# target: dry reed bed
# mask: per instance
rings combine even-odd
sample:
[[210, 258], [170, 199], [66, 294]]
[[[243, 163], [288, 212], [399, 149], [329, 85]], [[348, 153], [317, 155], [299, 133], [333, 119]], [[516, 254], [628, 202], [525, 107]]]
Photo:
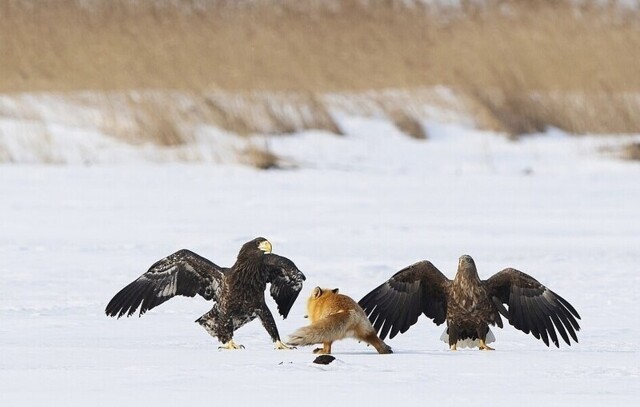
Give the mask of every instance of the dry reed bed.
[[[330, 112], [337, 109], [387, 117], [406, 133], [419, 138], [426, 137], [419, 120], [433, 115], [433, 108], [453, 119], [470, 115], [479, 126], [515, 135], [533, 132], [552, 126], [576, 133], [640, 133], [640, 13], [636, 10], [596, 6], [587, 0], [577, 7], [566, 1], [540, 0], [491, 0], [465, 3], [463, 8], [442, 9], [403, 6], [404, 1], [213, 1], [161, 0], [141, 2], [95, 0], [48, 2], [9, 0], [0, 3], [0, 93], [17, 95], [45, 90], [75, 107], [85, 104], [91, 118], [105, 133], [131, 143], [151, 142], [169, 147], [193, 141], [191, 122], [211, 124], [239, 134], [292, 132], [312, 128], [341, 133]], [[17, 116], [34, 116], [27, 102]], [[442, 85], [450, 92], [423, 91]]]
[[392, 122], [408, 136], [421, 139], [429, 138], [420, 124], [424, 120], [435, 120], [448, 122], [463, 122], [507, 133], [512, 136], [540, 132], [551, 126], [573, 133], [599, 132], [604, 133], [635, 133], [640, 126], [640, 116], [633, 113], [640, 111], [640, 94], [621, 94], [576, 92], [552, 93], [505, 93], [500, 89], [477, 90], [471, 94], [459, 94], [447, 88], [438, 87], [412, 90], [389, 90], [324, 94], [289, 92], [208, 92], [153, 90], [132, 91], [0, 94], [0, 119], [8, 118], [31, 123], [53, 123], [72, 128], [96, 129], [102, 133], [130, 144], [152, 143], [161, 146], [173, 146], [194, 142], [193, 126], [205, 125], [214, 126], [241, 136], [260, 134], [289, 134], [311, 129], [322, 130], [338, 135], [343, 134], [335, 115], [363, 116], [384, 118]]
[[[174, 146], [194, 141], [193, 126], [209, 125], [243, 136], [259, 134], [288, 134], [311, 129], [322, 130], [339, 135], [343, 133], [334, 117], [338, 114], [385, 117], [398, 124], [399, 128], [413, 128], [419, 120], [431, 117], [451, 121], [463, 119], [465, 106], [448, 90], [437, 88], [408, 91], [394, 90], [319, 95], [307, 92], [207, 92], [153, 90], [139, 91], [41, 93], [24, 93], [0, 96], [0, 118], [8, 118], [31, 123], [53, 123], [72, 128], [96, 129], [105, 134], [129, 144], [151, 143], [162, 146]], [[407, 133], [420, 139], [425, 136]]]
[[[6, 0], [0, 3], [0, 47], [3, 57], [0, 61], [0, 92], [139, 89], [173, 89], [247, 91], [253, 90], [334, 92], [390, 88], [406, 88], [435, 86], [466, 87], [470, 83], [478, 87], [499, 87], [505, 77], [518, 77], [519, 85], [530, 91], [559, 91], [570, 90], [626, 92], [640, 90], [637, 62], [640, 58], [640, 17], [638, 12], [596, 7], [569, 7], [570, 1], [550, 0], [487, 1], [488, 6], [455, 11], [400, 7], [397, 2], [348, 0], [324, 2], [286, 1], [282, 2], [166, 1], [131, 2], [125, 0], [61, 1]], [[202, 8], [178, 8], [174, 3], [210, 5]], [[76, 6], [84, 3], [97, 4], [93, 7]], [[234, 3], [254, 5], [241, 7]]]
[[631, 143], [624, 147], [622, 151], [622, 157], [628, 160], [636, 161], [640, 161], [640, 143]]

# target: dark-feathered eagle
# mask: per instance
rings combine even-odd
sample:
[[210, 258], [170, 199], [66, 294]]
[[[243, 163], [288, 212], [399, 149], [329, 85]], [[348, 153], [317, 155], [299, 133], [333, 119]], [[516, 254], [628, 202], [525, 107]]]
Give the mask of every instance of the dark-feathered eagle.
[[421, 261], [399, 271], [388, 280], [365, 296], [359, 302], [383, 340], [389, 333], [391, 339], [399, 333], [403, 333], [416, 323], [421, 313], [438, 325], [447, 322], [447, 328], [441, 338], [449, 344], [451, 350], [466, 346], [477, 346], [482, 350], [494, 350], [486, 344], [494, 339], [488, 325], [503, 327], [502, 316], [517, 329], [540, 339], [548, 346], [550, 341], [559, 348], [558, 333], [567, 344], [571, 345], [569, 337], [578, 342], [576, 332], [580, 329], [577, 319], [581, 317], [571, 304], [527, 274], [512, 268], [506, 268], [486, 280], [480, 280], [474, 261], [469, 255], [459, 257], [458, 269], [454, 279], [450, 280], [429, 261]]
[[258, 317], [274, 343], [277, 350], [290, 348], [281, 341], [273, 316], [265, 302], [265, 292], [267, 282], [271, 284], [270, 292], [277, 304], [279, 313], [286, 318], [302, 287], [305, 276], [290, 259], [271, 253], [272, 245], [268, 240], [260, 237], [243, 244], [239, 252], [235, 264], [230, 268], [220, 267], [207, 259], [186, 249], [180, 250], [153, 264], [148, 271], [118, 292], [108, 304], [105, 311], [108, 316], [131, 316], [140, 307], [140, 317], [147, 311], [178, 295], [192, 297], [197, 294], [206, 299], [214, 302], [212, 309], [196, 320], [211, 335], [218, 338], [224, 349], [236, 349], [244, 347], [233, 342], [233, 333], [242, 326]]

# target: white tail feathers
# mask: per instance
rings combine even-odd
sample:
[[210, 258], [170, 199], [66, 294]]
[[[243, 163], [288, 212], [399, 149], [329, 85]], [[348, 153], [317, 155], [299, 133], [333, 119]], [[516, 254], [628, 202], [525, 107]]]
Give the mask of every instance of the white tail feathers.
[[[465, 339], [463, 340], [458, 340], [456, 347], [460, 348], [475, 348], [479, 347], [479, 340], [477, 339], [474, 340], [470, 339]], [[495, 337], [490, 328], [486, 337], [486, 344], [490, 343], [495, 342]], [[446, 327], [443, 333], [440, 338], [444, 342], [449, 344], [449, 336]]]

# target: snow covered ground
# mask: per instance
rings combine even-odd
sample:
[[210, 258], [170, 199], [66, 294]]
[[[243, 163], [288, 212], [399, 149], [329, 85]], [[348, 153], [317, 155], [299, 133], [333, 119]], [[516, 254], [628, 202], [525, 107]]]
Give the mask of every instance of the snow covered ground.
[[[294, 171], [260, 171], [236, 165], [128, 164], [95, 166], [1, 166], [0, 173], [0, 401], [3, 406], [59, 405], [72, 406], [156, 405], [379, 405], [463, 405], [636, 405], [640, 398], [640, 321], [638, 315], [640, 280], [640, 165], [617, 160], [601, 150], [621, 142], [616, 137], [571, 137], [555, 132], [511, 142], [498, 135], [451, 125], [425, 123], [431, 139], [422, 142], [403, 136], [385, 121], [349, 117], [341, 118], [346, 137], [317, 132], [267, 139], [270, 149], [298, 166]], [[104, 306], [117, 291], [145, 271], [155, 261], [181, 248], [189, 248], [222, 265], [231, 265], [241, 244], [257, 235], [269, 238], [276, 253], [292, 258], [308, 279], [287, 320], [278, 320], [282, 338], [304, 323], [305, 299], [314, 286], [337, 287], [357, 300], [405, 265], [427, 258], [451, 278], [461, 254], [473, 255], [482, 279], [508, 266], [525, 271], [570, 301], [582, 315], [579, 345], [549, 349], [543, 343], [508, 326], [496, 330], [495, 353], [466, 350], [451, 353], [439, 339], [442, 329], [423, 317], [408, 332], [388, 341], [396, 353], [384, 356], [350, 339], [334, 344], [335, 362], [326, 366], [312, 365], [311, 348], [276, 352], [259, 321], [252, 322], [235, 333], [245, 351], [217, 351], [218, 343], [193, 321], [210, 307], [203, 299], [175, 298], [141, 317], [117, 320], [104, 317]]]

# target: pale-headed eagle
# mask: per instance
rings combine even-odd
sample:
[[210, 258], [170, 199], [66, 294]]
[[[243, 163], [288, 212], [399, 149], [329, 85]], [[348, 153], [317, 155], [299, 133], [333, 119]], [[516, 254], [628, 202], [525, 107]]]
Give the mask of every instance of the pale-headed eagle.
[[469, 255], [462, 255], [459, 260], [457, 273], [453, 280], [449, 280], [430, 261], [421, 261], [399, 271], [388, 280], [365, 296], [359, 302], [383, 340], [390, 332], [390, 338], [405, 332], [416, 323], [421, 313], [438, 325], [447, 322], [447, 328], [441, 338], [449, 344], [451, 350], [456, 350], [458, 346], [477, 346], [482, 350], [493, 350], [486, 344], [494, 339], [488, 325], [503, 327], [501, 315], [514, 327], [541, 340], [549, 347], [549, 340], [559, 347], [557, 332], [567, 344], [571, 345], [569, 336], [578, 343], [576, 332], [580, 329], [577, 319], [581, 318], [571, 304], [527, 274], [512, 268], [506, 268], [486, 280], [480, 280], [474, 261]]
[[223, 268], [191, 251], [183, 249], [153, 264], [148, 271], [118, 292], [108, 304], [105, 311], [108, 316], [132, 316], [140, 306], [139, 316], [177, 295], [193, 297], [197, 294], [206, 299], [214, 302], [212, 309], [196, 320], [211, 335], [218, 338], [224, 349], [236, 349], [244, 347], [233, 342], [233, 333], [242, 326], [258, 317], [274, 343], [277, 350], [290, 348], [281, 341], [273, 316], [266, 304], [264, 293], [267, 283], [271, 284], [270, 293], [275, 300], [280, 314], [286, 318], [302, 287], [305, 276], [290, 259], [271, 253], [272, 245], [268, 240], [260, 237], [243, 244], [239, 252], [235, 264], [230, 268]]

